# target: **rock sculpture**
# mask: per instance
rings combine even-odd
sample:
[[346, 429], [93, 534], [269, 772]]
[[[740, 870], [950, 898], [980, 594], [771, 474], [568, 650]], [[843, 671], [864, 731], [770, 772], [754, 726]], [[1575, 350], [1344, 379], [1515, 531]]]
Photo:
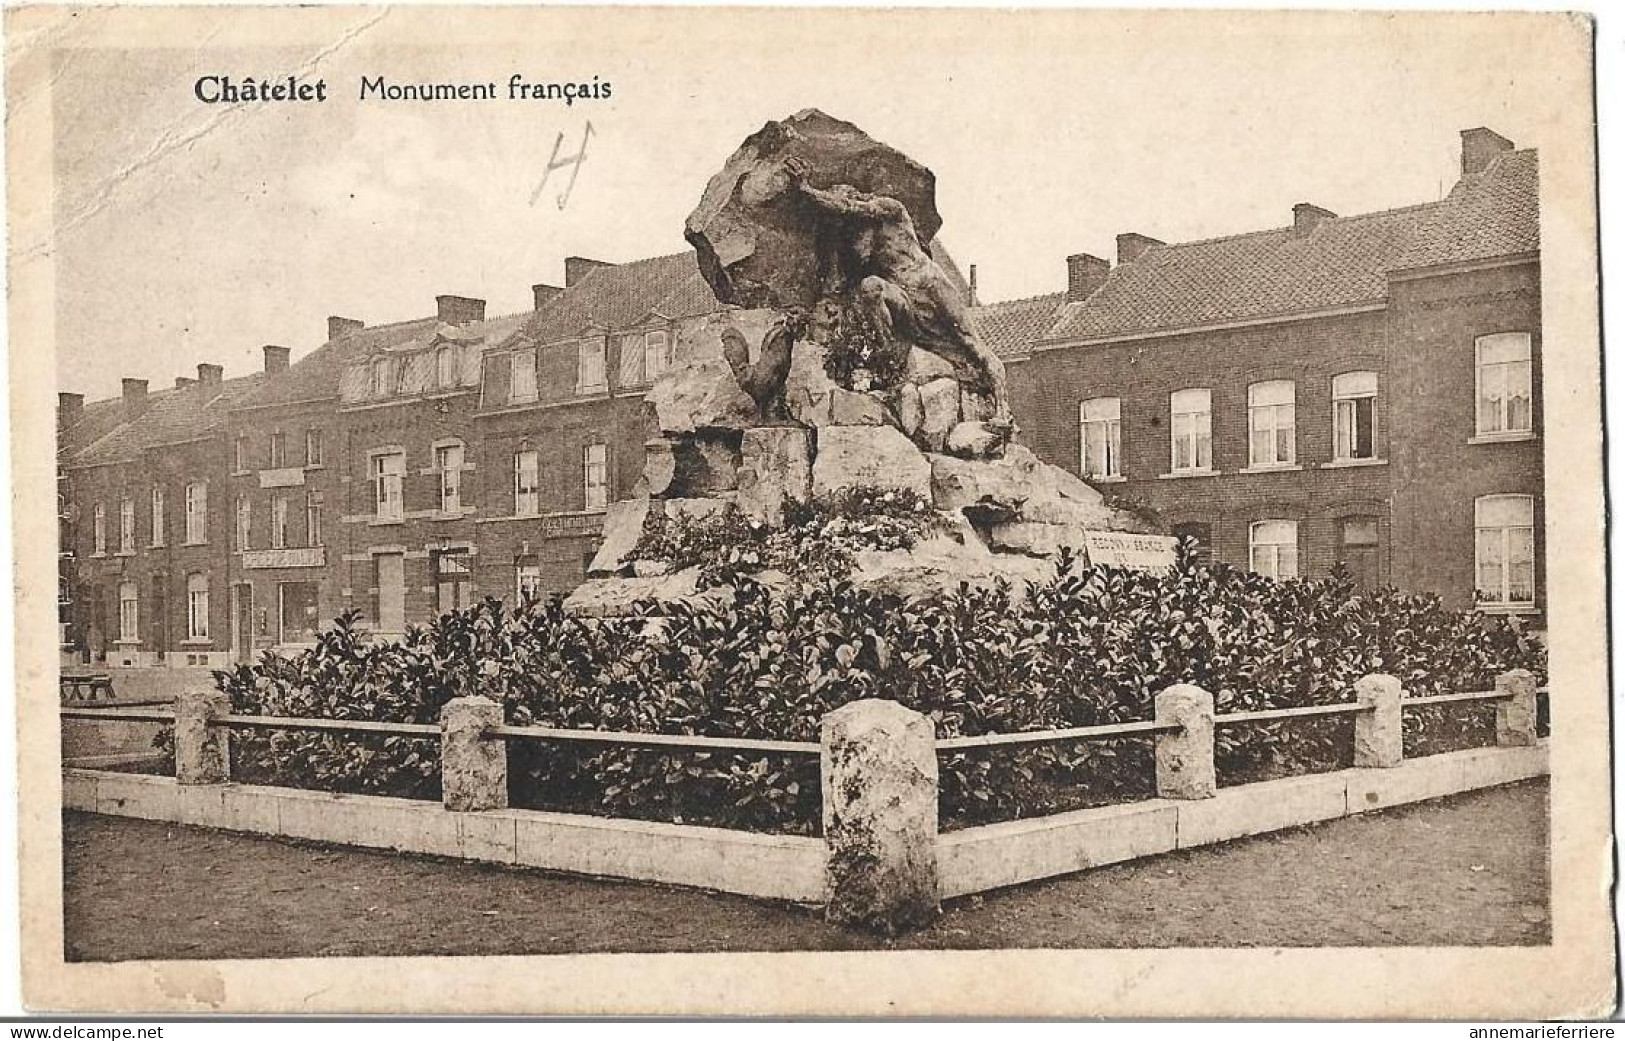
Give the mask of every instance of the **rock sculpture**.
[[[676, 361], [652, 386], [644, 402], [650, 430], [638, 500], [613, 504], [606, 516], [604, 543], [566, 607], [587, 614], [625, 614], [638, 599], [694, 601], [719, 594], [698, 592], [696, 568], [673, 570], [662, 561], [637, 559], [637, 545], [649, 518], [707, 517], [731, 506], [770, 531], [785, 525], [784, 503], [834, 498], [845, 488], [890, 489], [928, 504], [942, 522], [912, 548], [857, 551], [852, 583], [909, 596], [960, 586], [1043, 581], [1062, 549], [1083, 552], [1085, 529], [1150, 531], [1148, 518], [1110, 506], [1092, 486], [1015, 444], [1002, 363], [976, 339], [960, 292], [931, 244], [940, 225], [931, 171], [844, 122], [810, 109], [752, 134], [711, 180], [685, 228], [703, 276], [728, 309], [688, 321], [677, 330]], [[788, 576], [763, 571], [757, 579], [774, 585]]]

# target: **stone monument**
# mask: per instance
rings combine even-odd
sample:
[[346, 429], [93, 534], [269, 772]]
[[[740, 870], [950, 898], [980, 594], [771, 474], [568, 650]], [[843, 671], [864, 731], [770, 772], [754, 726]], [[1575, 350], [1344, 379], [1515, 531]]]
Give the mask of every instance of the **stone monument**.
[[1150, 531], [1149, 519], [1109, 505], [1092, 486], [1016, 444], [1003, 364], [976, 336], [959, 288], [934, 255], [932, 243], [940, 225], [931, 171], [847, 123], [808, 109], [751, 134], [711, 180], [684, 228], [702, 274], [726, 309], [690, 322], [677, 333], [676, 364], [658, 379], [645, 399], [651, 437], [637, 497], [610, 506], [603, 545], [567, 606], [583, 613], [620, 613], [638, 599], [671, 600], [696, 596], [695, 576], [636, 559], [635, 549], [651, 514], [700, 518], [734, 505], [761, 525], [778, 525], [786, 502], [819, 499], [845, 488], [898, 490], [922, 497], [941, 517], [936, 534], [907, 549], [857, 553], [854, 583], [911, 594], [996, 581], [1027, 582], [1047, 579], [1063, 546], [1085, 554], [1084, 530]]

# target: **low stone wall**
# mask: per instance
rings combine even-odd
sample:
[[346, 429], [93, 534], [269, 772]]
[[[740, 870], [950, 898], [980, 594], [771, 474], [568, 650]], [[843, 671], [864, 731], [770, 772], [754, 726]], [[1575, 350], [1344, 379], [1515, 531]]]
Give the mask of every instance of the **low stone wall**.
[[[180, 785], [170, 778], [71, 768], [64, 772], [63, 805], [68, 809], [366, 847], [697, 887], [768, 899], [823, 904], [828, 898], [826, 843], [819, 839], [523, 810], [447, 811], [440, 803], [235, 784]], [[978, 827], [940, 835], [936, 841], [938, 898], [946, 899], [1143, 857], [1527, 779], [1548, 773], [1546, 742], [1533, 747], [1486, 748], [1415, 759], [1388, 770], [1355, 769], [1225, 788], [1208, 800], [1158, 799]]]
[[353, 846], [429, 854], [577, 873], [684, 885], [770, 899], [822, 903], [825, 890], [824, 842], [813, 838], [765, 835], [710, 828], [509, 809], [478, 812], [450, 812], [437, 802], [246, 785], [181, 785], [171, 778], [71, 768], [64, 772], [63, 805], [70, 809]]
[[942, 835], [937, 842], [940, 896], [946, 899], [1180, 849], [1200, 846], [1546, 775], [1548, 771], [1547, 744], [1530, 747], [1489, 747], [1408, 760], [1392, 769], [1353, 769], [1219, 789], [1213, 799], [1156, 799], [979, 827]]

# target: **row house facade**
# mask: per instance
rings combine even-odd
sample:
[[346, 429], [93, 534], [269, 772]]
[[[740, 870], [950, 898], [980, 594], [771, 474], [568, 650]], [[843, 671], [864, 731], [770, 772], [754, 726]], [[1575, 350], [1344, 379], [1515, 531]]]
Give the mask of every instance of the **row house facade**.
[[1210, 556], [1278, 577], [1323, 575], [1341, 561], [1359, 584], [1438, 592], [1449, 606], [1528, 616], [1539, 625], [1544, 607], [1537, 155], [1481, 127], [1462, 132], [1462, 177], [1439, 202], [1344, 218], [1304, 202], [1284, 229], [1171, 245], [1137, 233], [1119, 235], [1116, 264], [1084, 254], [1069, 258], [1068, 292], [1000, 307], [1045, 331], [1004, 345], [1024, 436], [1038, 454], [1156, 512], [1167, 531], [1194, 538]]
[[[1118, 236], [1116, 263], [1082, 254], [1068, 258], [1065, 292], [971, 308], [976, 331], [1006, 361], [1023, 442], [1113, 496], [1145, 506], [1212, 557], [1278, 577], [1321, 575], [1343, 562], [1361, 585], [1437, 591], [1450, 605], [1541, 617], [1543, 581], [1537, 158], [1488, 130], [1462, 132], [1462, 178], [1442, 201], [1346, 218], [1305, 202], [1286, 228], [1173, 245], [1134, 232]], [[441, 295], [432, 316], [383, 326], [329, 317], [325, 342], [292, 365], [287, 348], [266, 346], [264, 371], [228, 381], [214, 365], [149, 396], [144, 381], [126, 380], [123, 398], [98, 403], [60, 395], [58, 454], [62, 641], [77, 657], [118, 664], [215, 665], [309, 644], [338, 612], [354, 608], [366, 628], [390, 636], [480, 598], [565, 593], [579, 583], [599, 543], [607, 503], [636, 494], [648, 432], [642, 399], [653, 379], [677, 364], [685, 323], [720, 309], [689, 252], [620, 264], [568, 257], [563, 286], [535, 285], [531, 311], [488, 319], [481, 299]], [[975, 293], [940, 250], [938, 255], [969, 300]]]

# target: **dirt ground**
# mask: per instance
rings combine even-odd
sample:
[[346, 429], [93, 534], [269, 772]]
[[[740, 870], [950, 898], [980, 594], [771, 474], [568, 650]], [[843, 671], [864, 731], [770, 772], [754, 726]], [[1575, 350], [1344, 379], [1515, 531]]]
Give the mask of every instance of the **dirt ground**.
[[471, 955], [615, 952], [832, 950], [885, 948], [1092, 948], [1184, 946], [1523, 945], [1549, 943], [1546, 782], [1535, 781], [1099, 869], [950, 902], [935, 927], [891, 942], [828, 926], [811, 908], [770, 904], [727, 895], [408, 855], [344, 849], [81, 813], [64, 813], [66, 952], [70, 960], [306, 957], [329, 955]]

